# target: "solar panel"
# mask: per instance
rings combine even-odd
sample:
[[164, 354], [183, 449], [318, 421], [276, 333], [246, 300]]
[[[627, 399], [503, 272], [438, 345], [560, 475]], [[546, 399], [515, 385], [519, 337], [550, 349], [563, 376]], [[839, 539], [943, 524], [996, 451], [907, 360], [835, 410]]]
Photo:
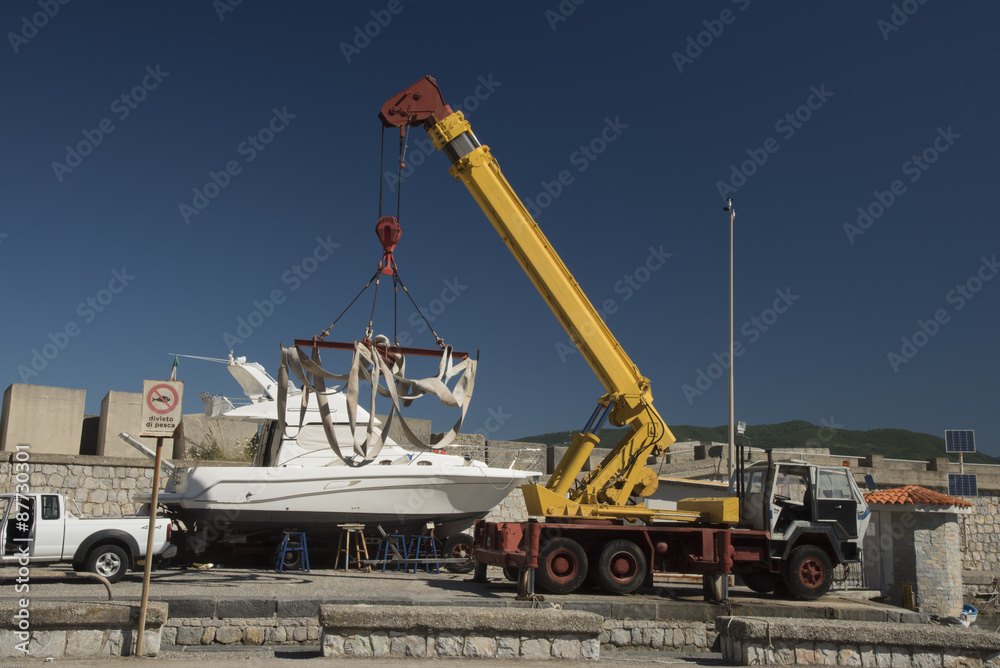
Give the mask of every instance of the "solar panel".
[[951, 453], [957, 453], [976, 452], [975, 443], [974, 430], [946, 430], [946, 452]]
[[978, 496], [976, 474], [948, 474], [949, 488], [949, 495], [954, 496]]

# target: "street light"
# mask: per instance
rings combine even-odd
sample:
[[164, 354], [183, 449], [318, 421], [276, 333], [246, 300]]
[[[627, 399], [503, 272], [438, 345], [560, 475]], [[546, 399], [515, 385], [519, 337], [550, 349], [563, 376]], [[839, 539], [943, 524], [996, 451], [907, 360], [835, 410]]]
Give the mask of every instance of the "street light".
[[727, 198], [727, 205], [722, 209], [729, 213], [730, 223], [730, 248], [729, 265], [730, 271], [729, 294], [729, 350], [728, 365], [729, 369], [728, 386], [728, 462], [727, 468], [729, 479], [732, 479], [735, 447], [734, 402], [734, 273], [734, 228], [735, 210], [732, 204], [732, 198]]

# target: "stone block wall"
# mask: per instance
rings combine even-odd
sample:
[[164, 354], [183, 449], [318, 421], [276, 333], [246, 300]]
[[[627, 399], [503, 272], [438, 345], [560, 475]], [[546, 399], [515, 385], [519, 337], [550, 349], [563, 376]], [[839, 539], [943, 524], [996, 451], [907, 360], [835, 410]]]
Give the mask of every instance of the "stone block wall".
[[979, 497], [965, 497], [973, 503], [971, 515], [960, 517], [960, 524], [962, 528], [963, 566], [966, 570], [1000, 572], [1000, 552], [997, 548], [1000, 543], [1000, 492], [991, 492], [980, 490]]
[[[106, 516], [135, 514], [141, 506], [134, 497], [140, 492], [150, 492], [152, 488], [153, 469], [152, 462], [146, 459], [107, 458], [97, 456], [36, 454], [32, 453], [28, 462], [31, 470], [28, 493], [62, 493], [75, 500], [84, 515], [99, 515]], [[15, 486], [13, 462], [5, 458], [0, 461], [0, 492], [12, 492]], [[166, 483], [166, 476], [161, 473], [160, 482], [161, 491]]]
[[604, 621], [604, 630], [598, 637], [602, 649], [642, 649], [693, 652], [710, 652], [718, 637], [714, 622], [675, 620], [620, 619], [606, 617]]
[[529, 518], [525, 508], [523, 493], [519, 487], [513, 490], [510, 494], [487, 515], [486, 520], [492, 522], [508, 522], [527, 521]]
[[961, 611], [963, 602], [962, 575], [956, 565], [961, 563], [961, 555], [958, 523], [954, 515], [933, 513], [917, 513], [913, 536], [916, 563], [916, 588], [917, 600], [920, 612], [947, 615], [956, 615]]
[[169, 618], [163, 627], [162, 642], [163, 646], [227, 645], [318, 645], [322, 631], [317, 617], [272, 617], [258, 618]]
[[963, 602], [962, 574], [957, 565], [962, 563], [962, 556], [958, 515], [952, 513], [927, 511], [923, 512], [883, 512], [882, 529], [883, 535], [890, 531], [891, 539], [892, 575], [888, 601], [895, 605], [903, 605], [903, 586], [910, 585], [919, 610], [924, 613], [956, 615], [961, 611]]

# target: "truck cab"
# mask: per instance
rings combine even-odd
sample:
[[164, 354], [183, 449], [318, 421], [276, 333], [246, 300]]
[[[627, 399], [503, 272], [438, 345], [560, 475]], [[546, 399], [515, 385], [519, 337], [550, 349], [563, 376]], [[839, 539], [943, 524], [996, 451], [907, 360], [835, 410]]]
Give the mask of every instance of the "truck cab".
[[[816, 581], [816, 586], [827, 586], [828, 574], [816, 575], [812, 572], [828, 571], [832, 564], [860, 562], [862, 542], [871, 516], [868, 506], [847, 467], [821, 466], [793, 460], [777, 462], [760, 461], [746, 467], [743, 472], [742, 501], [740, 508], [740, 527], [767, 532], [770, 536], [770, 556], [773, 560], [790, 561], [794, 552], [805, 546], [810, 546], [811, 559], [794, 580], [796, 585], [807, 584], [812, 576]], [[751, 572], [742, 575], [746, 584], [757, 591], [769, 591], [783, 581], [772, 573]], [[737, 475], [729, 486], [732, 494], [738, 494]], [[801, 595], [807, 592], [792, 592]]]

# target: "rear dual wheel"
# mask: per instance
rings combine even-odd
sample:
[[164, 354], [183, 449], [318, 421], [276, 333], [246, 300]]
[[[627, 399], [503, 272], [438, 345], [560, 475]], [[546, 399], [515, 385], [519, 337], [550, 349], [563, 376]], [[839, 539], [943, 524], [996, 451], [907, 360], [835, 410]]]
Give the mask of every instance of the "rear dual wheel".
[[647, 560], [643, 552], [636, 544], [626, 540], [616, 540], [607, 544], [602, 550], [597, 564], [596, 581], [607, 592], [617, 594], [625, 594], [633, 592], [641, 586], [645, 580], [648, 567]]
[[536, 582], [541, 588], [553, 594], [567, 594], [576, 590], [583, 582], [587, 573], [588, 563], [586, 554], [581, 546], [574, 540], [562, 537], [549, 540], [542, 547], [539, 554]]

